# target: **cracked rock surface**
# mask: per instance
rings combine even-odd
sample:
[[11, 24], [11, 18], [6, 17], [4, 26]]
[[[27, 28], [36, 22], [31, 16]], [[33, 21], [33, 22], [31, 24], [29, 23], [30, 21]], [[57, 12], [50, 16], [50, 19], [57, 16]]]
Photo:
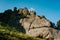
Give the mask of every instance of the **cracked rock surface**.
[[14, 11], [13, 11], [9, 9], [10, 10], [7, 10], [4, 12], [0, 14], [0, 21], [1, 21], [10, 25], [11, 26], [13, 26], [19, 29], [19, 31], [26, 34], [30, 36], [39, 37], [40, 37], [52, 40], [60, 40], [60, 30], [59, 30], [52, 28], [52, 23], [51, 25], [52, 21], [51, 23], [45, 16], [40, 16], [36, 15], [36, 12], [34, 11], [30, 11], [26, 8], [21, 8], [17, 10], [16, 8]]
[[[42, 16], [38, 16], [34, 13], [37, 13], [33, 11], [34, 12], [29, 12], [30, 15], [27, 14], [28, 15], [24, 18], [22, 18], [19, 20], [19, 24], [20, 22], [21, 24], [25, 30], [27, 35], [36, 37], [40, 37], [48, 39], [49, 38], [51, 40], [59, 40], [59, 34], [56, 32], [60, 32], [55, 29], [50, 27], [52, 26], [49, 20]], [[31, 13], [32, 14], [30, 14], [30, 13]]]

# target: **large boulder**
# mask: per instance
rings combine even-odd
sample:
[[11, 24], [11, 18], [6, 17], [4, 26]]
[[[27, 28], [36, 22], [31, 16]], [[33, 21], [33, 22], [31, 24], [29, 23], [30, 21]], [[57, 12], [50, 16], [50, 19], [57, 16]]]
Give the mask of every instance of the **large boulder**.
[[34, 28], [33, 27], [35, 28], [38, 27], [36, 28], [41, 27], [50, 27], [51, 25], [49, 21], [47, 19], [38, 17], [37, 15], [32, 23], [30, 28]]
[[[19, 12], [19, 14], [21, 14], [25, 16], [27, 16], [25, 17], [20, 19], [19, 24], [20, 22], [21, 26], [25, 29], [27, 35], [36, 37], [40, 36], [38, 37], [47, 38], [45, 39], [49, 38], [53, 38], [53, 35], [51, 34], [53, 34], [50, 27], [51, 25], [50, 21], [49, 21], [43, 16], [37, 16], [35, 11], [32, 11], [28, 12], [28, 10], [24, 8], [25, 9], [20, 9]], [[28, 13], [29, 13], [29, 14], [28, 15]], [[25, 14], [26, 14], [27, 15], [25, 15]]]
[[41, 36], [44, 38], [52, 38], [52, 34], [49, 27], [51, 26], [50, 20], [49, 22], [45, 17], [44, 19], [41, 15], [41, 19], [39, 16], [32, 17], [34, 16], [30, 16], [26, 18], [24, 18], [19, 21], [25, 30], [27, 35], [36, 37]]
[[[28, 17], [20, 20], [20, 22], [25, 29], [26, 29], [27, 26], [28, 30], [30, 28], [37, 28], [46, 27], [50, 27], [51, 25], [49, 21], [47, 19], [43, 18], [39, 19], [41, 18], [37, 16], [33, 17], [30, 16], [28, 19]], [[29, 27], [29, 28], [28, 29], [28, 27]]]

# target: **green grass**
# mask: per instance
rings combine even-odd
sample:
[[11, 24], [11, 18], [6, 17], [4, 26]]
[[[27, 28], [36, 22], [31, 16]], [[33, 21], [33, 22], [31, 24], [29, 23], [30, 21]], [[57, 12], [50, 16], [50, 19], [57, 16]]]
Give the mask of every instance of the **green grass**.
[[18, 31], [18, 29], [14, 27], [10, 27], [10, 26], [1, 22], [0, 23], [0, 40], [44, 40], [44, 39], [32, 37], [22, 33]]

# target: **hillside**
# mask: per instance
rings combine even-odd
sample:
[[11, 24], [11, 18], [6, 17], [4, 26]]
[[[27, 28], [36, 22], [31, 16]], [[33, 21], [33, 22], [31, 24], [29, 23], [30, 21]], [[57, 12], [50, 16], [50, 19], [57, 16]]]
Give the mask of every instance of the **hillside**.
[[[55, 27], [54, 23], [53, 23], [44, 16], [35, 15], [37, 14], [36, 11], [31, 10], [33, 11], [30, 10], [30, 11], [26, 8], [21, 8], [17, 9], [15, 6], [13, 10], [9, 9], [4, 11], [5, 12], [0, 13], [0, 39], [2, 40], [6, 39], [7, 40], [59, 40], [60, 36], [59, 37], [60, 33], [60, 30], [53, 28]], [[59, 22], [58, 21], [58, 23], [59, 23]]]
[[[32, 37], [24, 34], [20, 32], [14, 27], [7, 25], [9, 24], [5, 24], [1, 22], [0, 23], [0, 40], [45, 40], [41, 38], [42, 39], [38, 38]], [[12, 27], [12, 28], [11, 29], [11, 27]]]
[[[21, 32], [24, 32], [24, 29], [21, 27], [18, 26], [22, 26], [17, 23], [18, 21], [18, 19], [23, 18], [23, 14], [22, 16], [20, 16], [17, 14], [17, 10], [15, 8], [13, 12], [11, 9], [7, 9], [9, 10], [6, 10], [2, 13], [0, 13], [0, 40], [43, 40], [45, 39], [33, 37], [25, 34]], [[9, 21], [10, 20], [12, 21]]]

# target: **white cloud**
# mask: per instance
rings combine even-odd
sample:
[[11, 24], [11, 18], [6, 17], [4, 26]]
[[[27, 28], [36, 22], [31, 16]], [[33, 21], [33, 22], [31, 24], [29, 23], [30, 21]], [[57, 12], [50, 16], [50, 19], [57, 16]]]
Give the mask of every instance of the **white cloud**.
[[35, 11], [35, 9], [34, 8], [30, 8], [29, 11]]

